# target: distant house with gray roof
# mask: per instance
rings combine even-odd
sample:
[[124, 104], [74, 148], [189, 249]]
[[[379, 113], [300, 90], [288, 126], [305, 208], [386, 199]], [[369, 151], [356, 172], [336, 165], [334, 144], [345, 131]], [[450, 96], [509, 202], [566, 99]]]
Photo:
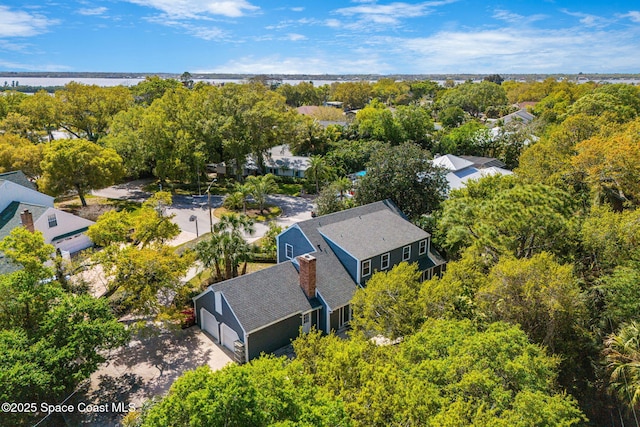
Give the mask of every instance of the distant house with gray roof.
[[283, 231], [277, 238], [277, 264], [269, 268], [212, 285], [194, 299], [197, 323], [224, 346], [235, 352], [238, 361], [244, 362], [287, 345], [300, 334], [300, 329], [306, 333], [313, 327], [326, 333], [340, 330], [348, 325], [351, 319], [350, 301], [358, 287], [363, 287], [376, 271], [387, 271], [403, 261], [417, 263], [424, 280], [442, 273], [446, 263], [432, 247], [429, 233], [412, 224], [389, 199], [300, 222]]
[[[43, 235], [46, 244], [51, 244], [62, 253], [72, 254], [94, 245], [84, 233], [94, 222], [54, 208], [54, 198], [37, 191], [35, 185], [27, 179], [21, 171], [16, 171], [0, 174], [0, 241], [9, 235], [14, 228], [22, 226], [31, 231], [40, 231]], [[3, 255], [0, 259], [0, 274], [15, 271], [18, 267], [11, 264]]]
[[510, 175], [514, 173], [503, 168], [505, 164], [496, 159], [491, 158], [472, 156], [457, 156], [449, 154], [437, 157], [432, 160], [433, 165], [449, 170], [446, 176], [450, 190], [463, 188], [469, 180], [477, 180], [487, 176], [500, 175]]

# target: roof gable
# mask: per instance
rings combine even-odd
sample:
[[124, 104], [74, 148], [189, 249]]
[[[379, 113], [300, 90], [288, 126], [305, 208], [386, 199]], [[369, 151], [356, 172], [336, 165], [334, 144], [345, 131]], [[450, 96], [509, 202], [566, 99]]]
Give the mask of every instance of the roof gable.
[[298, 272], [291, 262], [285, 262], [253, 273], [241, 276], [212, 285], [210, 289], [215, 292], [221, 292], [235, 314], [238, 321], [247, 333], [260, 329], [268, 325], [296, 314], [311, 310], [312, 306], [299, 285]]
[[27, 179], [26, 175], [20, 170], [13, 171], [2, 173], [0, 173], [0, 180], [10, 181], [14, 183], [30, 189], [37, 191], [36, 185]]
[[435, 158], [431, 161], [434, 166], [440, 166], [452, 171], [457, 171], [469, 167], [473, 165], [473, 163], [460, 157], [455, 156], [450, 154], [448, 154]]

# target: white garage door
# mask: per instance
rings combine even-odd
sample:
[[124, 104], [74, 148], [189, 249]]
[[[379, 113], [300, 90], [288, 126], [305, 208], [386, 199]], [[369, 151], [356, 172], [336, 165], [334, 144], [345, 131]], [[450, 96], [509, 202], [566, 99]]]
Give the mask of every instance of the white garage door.
[[228, 348], [229, 350], [234, 351], [234, 341], [239, 340], [239, 338], [236, 332], [225, 324], [223, 323], [221, 326], [221, 334], [222, 336], [221, 341], [224, 347]]
[[201, 329], [207, 332], [211, 335], [216, 339], [219, 339], [218, 326], [218, 322], [213, 314], [212, 314], [205, 309], [201, 307], [200, 317], [201, 315]]

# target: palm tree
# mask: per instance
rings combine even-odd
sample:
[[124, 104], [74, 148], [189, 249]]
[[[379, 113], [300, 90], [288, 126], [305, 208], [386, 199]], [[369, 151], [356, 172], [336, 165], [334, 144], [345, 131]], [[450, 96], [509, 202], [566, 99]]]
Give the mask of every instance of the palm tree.
[[268, 195], [276, 192], [278, 188], [274, 175], [270, 174], [262, 176], [252, 176], [248, 177], [246, 185], [250, 187], [252, 196], [258, 204], [260, 209], [260, 213], [263, 213], [266, 200]]
[[352, 188], [353, 186], [352, 182], [346, 177], [344, 177], [337, 180], [332, 183], [332, 186], [335, 186], [336, 190], [338, 190], [340, 194], [340, 200], [343, 201], [344, 199], [344, 194]]
[[252, 196], [252, 190], [251, 186], [246, 183], [244, 184], [236, 183], [235, 188], [235, 190], [236, 194], [240, 194], [242, 198], [243, 214], [247, 215], [246, 214], [246, 211], [247, 199], [251, 194]]
[[220, 222], [214, 225], [213, 232], [209, 240], [198, 243], [196, 249], [199, 258], [207, 268], [214, 267], [216, 272], [215, 281], [229, 279], [238, 275], [238, 269], [240, 262], [245, 261], [245, 266], [242, 271], [246, 271], [246, 263], [250, 249], [249, 245], [244, 238], [243, 233], [250, 234], [254, 234], [253, 221], [244, 215], [231, 213], [222, 215]]
[[640, 402], [640, 325], [635, 322], [623, 325], [617, 334], [611, 334], [605, 341], [605, 359], [610, 378], [609, 387], [617, 396], [631, 408], [637, 407]]
[[311, 156], [309, 160], [309, 166], [305, 172], [305, 175], [309, 178], [314, 180], [316, 185], [316, 192], [318, 195], [320, 191], [319, 182], [325, 180], [329, 177], [330, 173], [330, 168], [325, 159], [321, 156]]

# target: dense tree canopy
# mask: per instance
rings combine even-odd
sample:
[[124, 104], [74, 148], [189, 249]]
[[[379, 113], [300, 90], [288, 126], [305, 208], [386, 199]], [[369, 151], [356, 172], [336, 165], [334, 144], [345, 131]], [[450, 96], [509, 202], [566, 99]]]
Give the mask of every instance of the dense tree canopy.
[[67, 139], [53, 141], [44, 148], [43, 159], [41, 164], [42, 176], [39, 182], [40, 187], [44, 192], [54, 195], [59, 195], [72, 190], [76, 191], [83, 206], [87, 206], [85, 198], [86, 193], [92, 189], [99, 189], [113, 184], [119, 180], [123, 173], [122, 159], [113, 149], [106, 149], [92, 142], [81, 139]]
[[448, 185], [444, 171], [433, 166], [430, 161], [430, 153], [414, 144], [406, 143], [395, 147], [384, 147], [373, 153], [367, 166], [366, 175], [359, 179], [356, 189], [356, 202], [362, 204], [369, 203], [390, 198], [407, 215], [411, 218], [417, 218], [421, 215], [429, 213], [438, 208], [440, 204], [444, 199]]

